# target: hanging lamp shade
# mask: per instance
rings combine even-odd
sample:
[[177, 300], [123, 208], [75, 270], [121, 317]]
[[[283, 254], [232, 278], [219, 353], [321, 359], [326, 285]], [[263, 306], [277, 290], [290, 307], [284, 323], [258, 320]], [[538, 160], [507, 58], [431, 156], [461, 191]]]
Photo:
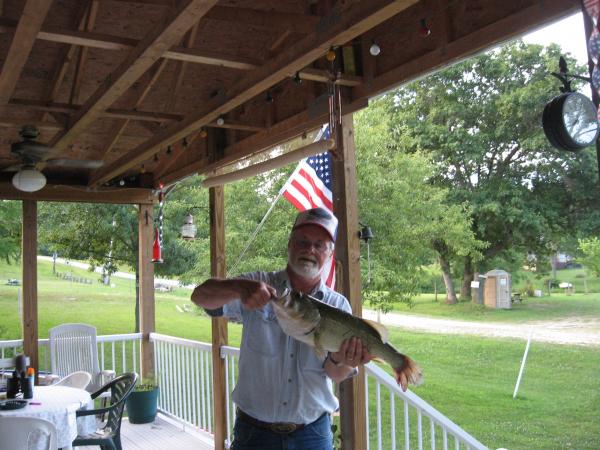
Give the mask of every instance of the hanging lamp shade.
[[160, 236], [158, 228], [155, 231], [155, 237], [153, 245], [153, 255], [152, 262], [155, 263], [161, 263], [163, 262], [161, 249], [161, 245]]
[[181, 237], [187, 240], [191, 240], [195, 239], [197, 230], [196, 226], [193, 222], [193, 216], [190, 214], [188, 214], [185, 220], [184, 224], [181, 228]]
[[43, 188], [46, 184], [46, 177], [39, 171], [32, 167], [28, 168], [27, 167], [18, 171], [12, 178], [12, 183], [16, 189], [26, 192], [34, 192], [39, 190]]

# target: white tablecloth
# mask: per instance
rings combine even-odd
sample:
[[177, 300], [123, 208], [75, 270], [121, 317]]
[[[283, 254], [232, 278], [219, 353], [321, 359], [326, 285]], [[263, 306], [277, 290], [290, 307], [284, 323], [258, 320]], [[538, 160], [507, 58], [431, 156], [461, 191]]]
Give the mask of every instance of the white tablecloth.
[[78, 434], [90, 434], [96, 431], [97, 426], [95, 416], [85, 416], [76, 421], [76, 413], [77, 409], [93, 409], [93, 402], [88, 392], [82, 389], [62, 386], [34, 386], [34, 398], [29, 400], [29, 404], [24, 408], [16, 410], [0, 410], [0, 418], [10, 416], [43, 418], [53, 423], [57, 428], [58, 448], [71, 448], [71, 443]]

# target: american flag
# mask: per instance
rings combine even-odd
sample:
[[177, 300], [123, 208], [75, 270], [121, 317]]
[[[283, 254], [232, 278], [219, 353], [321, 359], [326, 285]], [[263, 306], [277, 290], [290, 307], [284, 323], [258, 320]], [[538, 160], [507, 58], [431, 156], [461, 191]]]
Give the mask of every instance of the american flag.
[[[332, 190], [332, 161], [330, 152], [325, 152], [303, 159], [282, 188], [283, 195], [294, 207], [300, 211], [318, 207], [322, 207], [333, 213]], [[323, 279], [327, 286], [333, 289], [335, 285], [335, 253], [321, 274]], [[315, 141], [329, 138], [329, 128], [326, 124], [318, 133]]]

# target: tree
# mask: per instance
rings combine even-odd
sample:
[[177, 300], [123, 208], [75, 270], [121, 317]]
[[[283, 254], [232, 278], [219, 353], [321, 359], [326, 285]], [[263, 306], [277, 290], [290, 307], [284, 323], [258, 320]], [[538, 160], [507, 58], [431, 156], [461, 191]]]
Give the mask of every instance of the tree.
[[0, 257], [8, 262], [19, 260], [21, 252], [21, 202], [17, 201], [4, 200], [0, 200]]
[[[419, 151], [409, 154], [397, 150], [391, 131], [390, 123], [391, 117], [386, 108], [388, 98], [384, 98], [376, 101], [355, 116], [355, 130], [358, 166], [359, 207], [361, 220], [370, 225], [376, 235], [372, 243], [372, 280], [364, 295], [382, 309], [388, 309], [390, 300], [401, 299], [407, 301], [418, 291], [421, 269], [432, 261], [432, 247], [437, 243], [444, 246], [457, 255], [477, 257], [481, 246], [472, 233], [468, 207], [461, 205], [449, 205], [447, 201], [448, 190], [427, 182], [435, 173], [433, 167]], [[443, 269], [448, 302], [456, 302], [451, 275], [444, 258], [440, 256], [440, 263]]]
[[[548, 74], [556, 68], [561, 51], [555, 44], [546, 48], [517, 41], [502, 48], [481, 55], [413, 83], [385, 97], [388, 110], [392, 115], [391, 128], [397, 151], [424, 152], [437, 169], [431, 181], [434, 185], [449, 189], [448, 203], [458, 205], [468, 204], [473, 232], [478, 240], [487, 243], [481, 263], [476, 262], [470, 253], [460, 258], [463, 276], [461, 297], [469, 297], [469, 287], [475, 272], [488, 268], [489, 262], [499, 257], [507, 258], [532, 252], [541, 257], [548, 254], [567, 231], [573, 231], [573, 221], [563, 212], [568, 203], [569, 176], [581, 164], [582, 154], [560, 152], [551, 147], [545, 138], [540, 124], [543, 107], [558, 91], [557, 82]], [[445, 247], [437, 246], [438, 254], [445, 259]]]
[[584, 257], [579, 258], [583, 265], [593, 272], [596, 277], [600, 277], [600, 240], [595, 236], [590, 238], [584, 239], [579, 239], [579, 248]]

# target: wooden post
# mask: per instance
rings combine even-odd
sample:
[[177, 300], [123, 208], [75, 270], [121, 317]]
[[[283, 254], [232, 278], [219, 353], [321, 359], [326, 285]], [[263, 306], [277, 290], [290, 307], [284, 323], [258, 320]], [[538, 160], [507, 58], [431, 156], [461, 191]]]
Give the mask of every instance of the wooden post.
[[154, 236], [153, 211], [153, 205], [140, 204], [138, 221], [139, 271], [139, 329], [142, 334], [141, 349], [141, 361], [140, 365], [141, 377], [148, 377], [154, 375], [154, 349], [152, 344], [149, 339], [150, 333], [155, 332], [155, 305], [154, 282], [154, 267], [152, 261], [153, 240]]
[[32, 200], [24, 200], [22, 206], [22, 293], [23, 291], [22, 302], [23, 351], [30, 359], [30, 365], [35, 369], [36, 379], [39, 371], [38, 338], [38, 324], [37, 269], [37, 202]]
[[[212, 353], [214, 397], [214, 416], [215, 420], [214, 433], [215, 450], [223, 450], [225, 446], [225, 439], [227, 435], [226, 396], [226, 377], [225, 362], [220, 355], [220, 348], [228, 344], [228, 337], [227, 320], [223, 318], [212, 318]], [[226, 277], [225, 251], [224, 212], [224, 187], [209, 188], [210, 220], [210, 238], [211, 272], [212, 277]]]
[[[337, 150], [333, 162], [333, 183], [334, 211], [339, 221], [336, 248], [337, 265], [343, 268], [337, 275], [337, 290], [347, 297], [350, 302], [354, 315], [362, 317], [360, 266], [360, 244], [358, 236], [359, 227], [358, 216], [358, 201], [353, 121], [353, 116], [350, 114], [343, 117], [336, 136]], [[342, 440], [342, 448], [346, 450], [366, 449], [367, 441], [365, 422], [365, 370], [360, 370], [358, 376], [340, 383], [340, 413]]]

